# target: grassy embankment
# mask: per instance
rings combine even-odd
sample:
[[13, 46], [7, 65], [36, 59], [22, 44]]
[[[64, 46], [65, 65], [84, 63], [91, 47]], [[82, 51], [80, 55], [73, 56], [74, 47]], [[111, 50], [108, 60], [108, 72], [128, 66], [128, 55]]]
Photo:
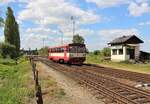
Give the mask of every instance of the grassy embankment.
[[33, 103], [34, 99], [34, 86], [31, 75], [32, 75], [31, 71], [31, 67], [28, 61], [26, 61], [23, 58], [19, 60], [19, 64], [17, 65], [16, 65], [14, 60], [8, 59], [4, 59], [0, 58], [0, 104], [29, 104]]
[[[10, 59], [5, 59], [0, 58], [0, 104], [35, 104], [35, 88], [32, 73], [31, 66], [29, 62], [23, 58], [20, 59], [18, 65], [16, 65], [15, 61]], [[39, 70], [39, 80], [40, 84], [41, 84], [44, 101], [45, 104], [49, 104], [51, 102], [61, 102], [62, 98], [66, 97], [65, 96], [65, 94], [64, 90], [58, 87], [56, 81], [48, 75], [48, 73], [41, 71], [43, 70], [42, 68], [40, 72]], [[38, 69], [39, 69], [38, 65], [37, 68]]]
[[148, 64], [135, 64], [127, 62], [119, 62], [105, 61], [101, 61], [102, 57], [101, 55], [94, 55], [93, 53], [89, 53], [87, 56], [86, 63], [90, 63], [97, 64], [102, 66], [114, 68], [121, 69], [125, 70], [138, 72], [143, 73], [149, 73], [150, 75], [150, 63]]

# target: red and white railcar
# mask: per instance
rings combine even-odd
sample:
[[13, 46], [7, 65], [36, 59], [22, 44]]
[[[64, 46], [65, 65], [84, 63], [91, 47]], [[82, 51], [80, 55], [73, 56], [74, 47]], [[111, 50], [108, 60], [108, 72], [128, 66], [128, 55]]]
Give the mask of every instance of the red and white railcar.
[[85, 44], [71, 43], [73, 44], [69, 44], [62, 46], [55, 47], [49, 48], [49, 54], [48, 58], [51, 60], [62, 63], [78, 64], [82, 64], [84, 62], [86, 58], [86, 48]]

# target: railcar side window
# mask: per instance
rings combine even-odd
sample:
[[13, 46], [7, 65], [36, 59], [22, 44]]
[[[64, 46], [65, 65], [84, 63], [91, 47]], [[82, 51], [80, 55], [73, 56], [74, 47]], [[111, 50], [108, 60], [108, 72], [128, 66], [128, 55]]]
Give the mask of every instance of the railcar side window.
[[57, 53], [59, 53], [59, 48], [57, 48]]
[[64, 52], [64, 48], [61, 48], [61, 52]]

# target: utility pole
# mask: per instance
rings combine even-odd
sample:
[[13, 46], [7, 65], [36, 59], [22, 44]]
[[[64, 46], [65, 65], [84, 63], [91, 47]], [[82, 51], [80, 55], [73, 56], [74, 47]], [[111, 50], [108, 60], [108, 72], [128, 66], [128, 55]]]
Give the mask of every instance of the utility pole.
[[74, 16], [71, 16], [71, 18], [73, 25], [73, 37], [75, 34], [75, 20]]
[[61, 34], [61, 45], [63, 45], [63, 33], [60, 29], [59, 31]]
[[45, 38], [42, 39], [43, 43], [43, 49], [44, 47]]

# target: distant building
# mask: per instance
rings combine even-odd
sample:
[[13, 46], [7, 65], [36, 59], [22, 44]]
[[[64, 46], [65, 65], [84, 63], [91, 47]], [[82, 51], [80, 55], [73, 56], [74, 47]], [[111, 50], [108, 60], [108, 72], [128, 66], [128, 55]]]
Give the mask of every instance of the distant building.
[[148, 52], [140, 51], [140, 61], [145, 62], [145, 61], [149, 61], [150, 63], [150, 53]]
[[26, 55], [38, 55], [38, 50], [37, 49], [33, 50], [29, 49], [29, 50], [20, 49], [22, 50], [20, 50], [21, 54]]
[[123, 36], [115, 39], [109, 43], [108, 44], [110, 45], [111, 51], [111, 60], [114, 61], [118, 61], [133, 60], [139, 60], [140, 54], [140, 43], [143, 43], [143, 41], [134, 35], [129, 35], [131, 36]]

